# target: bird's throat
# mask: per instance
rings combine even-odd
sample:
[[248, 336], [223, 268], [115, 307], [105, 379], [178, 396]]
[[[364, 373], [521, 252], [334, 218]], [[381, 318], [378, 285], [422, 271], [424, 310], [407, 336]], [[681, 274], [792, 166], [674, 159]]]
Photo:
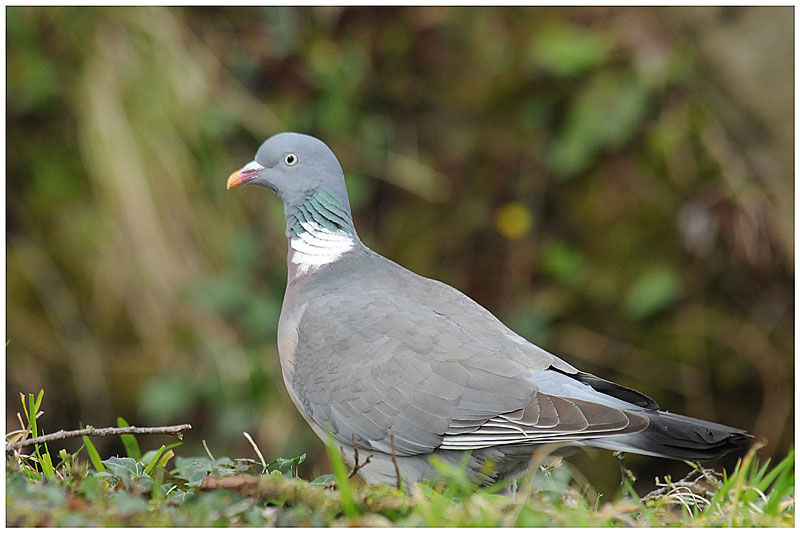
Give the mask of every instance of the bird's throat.
[[290, 271], [295, 270], [295, 275], [302, 275], [336, 261], [359, 242], [355, 232], [350, 214], [334, 197], [323, 190], [319, 190], [312, 193], [287, 214], [287, 235], [289, 242], [289, 255]]

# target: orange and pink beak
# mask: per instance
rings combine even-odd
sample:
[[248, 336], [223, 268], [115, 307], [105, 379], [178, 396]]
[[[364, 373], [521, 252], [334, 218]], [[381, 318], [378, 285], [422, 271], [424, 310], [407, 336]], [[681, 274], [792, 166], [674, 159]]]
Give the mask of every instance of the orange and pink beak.
[[252, 161], [228, 177], [227, 184], [227, 189], [244, 185], [257, 178], [260, 173], [264, 170], [264, 167], [255, 161]]

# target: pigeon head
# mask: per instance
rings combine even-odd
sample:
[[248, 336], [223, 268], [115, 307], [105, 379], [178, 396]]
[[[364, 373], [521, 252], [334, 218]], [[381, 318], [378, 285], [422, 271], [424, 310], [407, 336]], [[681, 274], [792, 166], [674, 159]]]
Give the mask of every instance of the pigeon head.
[[311, 136], [295, 133], [280, 133], [269, 138], [258, 149], [255, 159], [231, 175], [227, 182], [228, 189], [247, 184], [261, 185], [274, 191], [283, 201], [286, 220], [286, 233], [289, 240], [290, 277], [307, 273], [323, 265], [336, 262], [344, 253], [362, 246], [354, 228], [342, 169], [333, 152], [321, 141]]
[[331, 197], [338, 203], [338, 207], [349, 215], [349, 206], [342, 168], [334, 154], [325, 143], [311, 136], [295, 133], [288, 132], [277, 134], [266, 140], [257, 151], [255, 159], [229, 176], [227, 183], [228, 188], [249, 184], [264, 186], [274, 191], [283, 201], [288, 213], [316, 193], [325, 194]]

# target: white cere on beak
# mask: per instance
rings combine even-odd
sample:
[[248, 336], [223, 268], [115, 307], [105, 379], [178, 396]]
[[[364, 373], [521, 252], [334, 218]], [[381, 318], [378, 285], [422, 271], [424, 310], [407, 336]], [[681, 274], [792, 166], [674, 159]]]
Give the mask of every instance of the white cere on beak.
[[254, 160], [253, 160], [240, 169], [239, 172], [258, 172], [263, 171], [265, 167], [261, 165]]

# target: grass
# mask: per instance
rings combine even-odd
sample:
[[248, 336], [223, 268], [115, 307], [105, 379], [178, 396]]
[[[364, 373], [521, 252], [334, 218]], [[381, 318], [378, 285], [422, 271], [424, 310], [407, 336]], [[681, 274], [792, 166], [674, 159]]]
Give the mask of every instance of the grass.
[[[533, 456], [535, 463], [512, 498], [501, 493], [502, 485], [482, 487], [470, 482], [462, 467], [434, 461], [439, 479], [402, 490], [384, 485], [353, 486], [345, 465], [334, 446], [328, 446], [333, 472], [308, 482], [296, 476], [304, 456], [267, 463], [263, 460], [179, 456], [174, 453], [175, 443], [142, 453], [134, 435], [122, 438], [127, 456], [101, 459], [88, 436], [77, 452], [58, 451], [57, 460], [43, 444], [28, 454], [7, 455], [6, 484], [7, 526], [387, 526], [468, 527], [603, 526], [677, 526], [792, 527], [794, 523], [794, 451], [773, 467], [769, 459], [761, 464], [756, 456], [757, 444], [738, 462], [733, 472], [720, 474], [697, 465], [683, 480], [659, 479], [655, 491], [641, 497], [627, 484], [611, 502], [602, 503], [595, 493], [562, 461]], [[36, 419], [43, 395], [23, 397], [22, 429], [9, 435], [9, 441], [37, 434]]]

